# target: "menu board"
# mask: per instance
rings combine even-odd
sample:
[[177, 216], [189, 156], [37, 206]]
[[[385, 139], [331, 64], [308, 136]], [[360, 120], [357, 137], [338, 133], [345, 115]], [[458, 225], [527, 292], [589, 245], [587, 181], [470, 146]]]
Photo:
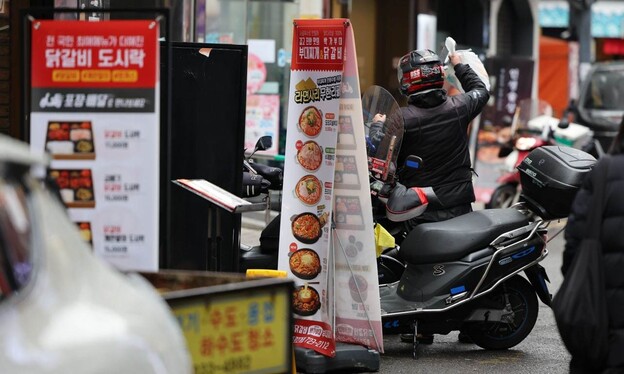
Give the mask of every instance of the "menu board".
[[285, 270], [295, 281], [296, 287], [293, 293], [293, 309], [295, 314], [294, 345], [311, 349], [330, 357], [335, 356], [335, 341], [362, 345], [383, 352], [383, 342], [370, 191], [367, 179], [368, 171], [362, 110], [359, 87], [353, 31], [347, 20], [322, 20], [296, 21], [295, 26], [284, 175], [284, 198], [282, 204], [282, 218], [280, 232], [279, 270]]
[[329, 220], [332, 214], [333, 182], [336, 158], [340, 90], [344, 57], [345, 20], [334, 19], [330, 20], [295, 20], [294, 25], [293, 52], [288, 109], [287, 136], [285, 147], [284, 186], [278, 268], [285, 271], [296, 281], [293, 293], [293, 307], [295, 322], [293, 343], [298, 346], [311, 349], [330, 357], [335, 356], [335, 343], [331, 317], [333, 313], [332, 284], [330, 278], [332, 261], [329, 246], [331, 233]]
[[123, 270], [158, 271], [159, 163], [159, 50], [158, 43], [159, 27], [157, 22], [149, 20], [88, 22], [84, 21], [34, 20], [31, 29], [31, 61], [30, 144], [34, 151], [48, 153], [51, 157], [49, 177], [57, 183], [61, 197], [80, 233], [91, 246], [95, 254]]
[[[383, 342], [374, 232], [371, 197], [368, 176], [368, 170], [362, 102], [359, 88], [358, 69], [355, 59], [346, 58], [343, 76], [343, 88], [340, 103], [340, 117], [345, 119], [340, 126], [339, 145], [336, 156], [335, 186], [333, 203], [334, 207], [335, 227], [332, 243], [336, 269], [334, 278], [335, 320], [336, 341], [363, 345], [383, 353]], [[348, 27], [346, 37], [347, 56], [356, 56], [353, 29]]]

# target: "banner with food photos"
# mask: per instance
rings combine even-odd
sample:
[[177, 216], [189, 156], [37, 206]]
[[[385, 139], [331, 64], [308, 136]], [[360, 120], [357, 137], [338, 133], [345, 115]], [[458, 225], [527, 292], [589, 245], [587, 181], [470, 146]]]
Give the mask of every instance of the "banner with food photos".
[[332, 202], [334, 191], [333, 185], [338, 129], [339, 105], [345, 47], [345, 33], [347, 21], [343, 19], [294, 20], [294, 29], [285, 150], [284, 181], [280, 233], [279, 269], [286, 270], [297, 286], [293, 292], [294, 330], [294, 344], [300, 347], [312, 349], [326, 356], [333, 357], [335, 353], [335, 342], [332, 320], [334, 304], [331, 294], [333, 283], [329, 283], [330, 267], [330, 254]]
[[51, 158], [49, 177], [56, 182], [71, 219], [75, 222], [85, 240], [91, 245], [95, 254], [121, 270], [158, 271], [160, 122], [159, 103], [159, 23], [152, 20], [120, 20], [99, 22], [50, 20], [33, 20], [31, 27], [31, 69], [30, 122], [29, 133], [31, 148], [38, 152], [47, 152]]
[[340, 342], [359, 344], [383, 353], [383, 342], [380, 303], [371, 197], [369, 183], [363, 112], [355, 47], [352, 26], [346, 29], [346, 57], [343, 75], [339, 115], [339, 124], [334, 181], [333, 214], [335, 226], [331, 240], [335, 263], [334, 290], [335, 308], [335, 339]]

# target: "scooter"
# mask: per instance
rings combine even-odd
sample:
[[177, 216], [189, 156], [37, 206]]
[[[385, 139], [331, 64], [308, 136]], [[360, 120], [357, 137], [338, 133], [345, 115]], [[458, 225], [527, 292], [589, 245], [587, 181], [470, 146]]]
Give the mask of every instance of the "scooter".
[[488, 209], [493, 208], [507, 208], [518, 202], [520, 194], [520, 174], [516, 168], [531, 151], [542, 146], [555, 144], [551, 127], [546, 125], [541, 131], [529, 130], [527, 122], [533, 117], [544, 116], [552, 116], [553, 109], [546, 101], [530, 99], [520, 100], [517, 106], [511, 122], [509, 140], [500, 143], [498, 158], [505, 158], [501, 176], [496, 181], [498, 185], [493, 192], [489, 202], [484, 206]]
[[553, 110], [549, 103], [543, 100], [528, 98], [519, 101], [510, 125], [510, 133], [508, 141], [501, 142], [498, 157], [505, 158], [502, 175], [497, 179], [497, 185], [492, 194], [489, 202], [485, 204], [486, 209], [493, 208], [507, 208], [518, 202], [521, 194], [520, 175], [517, 168], [528, 154], [535, 149], [547, 145], [561, 145], [572, 146], [586, 151], [593, 138], [592, 133], [587, 127], [574, 123], [569, 122], [567, 112], [560, 119], [553, 117]]
[[[475, 211], [446, 221], [422, 224], [410, 231], [393, 255], [386, 255], [404, 265], [398, 281], [380, 284], [383, 334], [414, 333], [413, 353], [416, 358], [418, 345], [417, 334], [446, 334], [459, 329], [481, 348], [495, 350], [511, 348], [525, 339], [532, 330], [538, 315], [537, 297], [546, 305], [551, 305], [551, 295], [546, 284], [549, 280], [545, 270], [539, 263], [547, 256], [548, 227], [551, 221], [567, 217], [572, 200], [584, 176], [595, 162], [595, 158], [583, 151], [569, 147], [544, 146], [531, 151], [518, 167], [521, 177], [522, 194], [519, 203], [507, 209], [490, 209]], [[420, 167], [422, 161], [409, 156], [404, 167]], [[406, 204], [405, 213], [412, 209]]]
[[[263, 195], [263, 199], [266, 204], [265, 212], [268, 219], [270, 211], [273, 207], [271, 200], [271, 191], [281, 191], [283, 184], [283, 171], [279, 168], [253, 162], [252, 157], [257, 152], [269, 149], [272, 145], [272, 140], [271, 136], [264, 136], [259, 138], [253, 150], [249, 156], [243, 159], [243, 187], [242, 198], [253, 198]], [[252, 246], [241, 244], [240, 248], [239, 265], [239, 271], [244, 273], [249, 269], [277, 269], [277, 255], [278, 251], [277, 240], [264, 239], [264, 238], [279, 237], [279, 214], [263, 229], [261, 236], [260, 245]]]

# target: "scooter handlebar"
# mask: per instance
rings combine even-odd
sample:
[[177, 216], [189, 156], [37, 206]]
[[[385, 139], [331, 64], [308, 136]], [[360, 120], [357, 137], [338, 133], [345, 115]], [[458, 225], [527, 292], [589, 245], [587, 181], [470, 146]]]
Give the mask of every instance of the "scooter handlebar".
[[281, 190], [283, 186], [283, 173], [282, 169], [262, 164], [255, 163], [251, 165], [256, 172], [270, 182], [270, 186], [269, 189], [274, 190]]
[[266, 179], [261, 175], [257, 174], [252, 174], [251, 172], [243, 171], [243, 186], [242, 197], [254, 197], [264, 193], [266, 194], [271, 186], [271, 182]]

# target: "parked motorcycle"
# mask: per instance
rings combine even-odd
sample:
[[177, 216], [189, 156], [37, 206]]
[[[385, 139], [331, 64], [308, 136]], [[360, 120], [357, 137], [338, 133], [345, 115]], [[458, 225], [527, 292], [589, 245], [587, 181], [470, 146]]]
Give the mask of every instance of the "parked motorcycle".
[[553, 117], [553, 110], [549, 103], [543, 100], [529, 98], [518, 102], [510, 127], [509, 139], [501, 144], [498, 156], [505, 157], [502, 175], [497, 179], [497, 186], [494, 190], [489, 201], [484, 207], [489, 208], [507, 208], [518, 202], [521, 194], [520, 173], [517, 168], [528, 154], [535, 149], [547, 145], [564, 145], [586, 150], [587, 145], [592, 139], [592, 133], [587, 127], [574, 123], [570, 123], [566, 114], [560, 119]]
[[[380, 284], [383, 334], [446, 334], [457, 329], [468, 335], [476, 345], [486, 349], [505, 349], [515, 346], [525, 339], [532, 330], [538, 315], [537, 297], [548, 306], [552, 301], [547, 285], [548, 277], [540, 263], [547, 255], [548, 228], [551, 221], [567, 217], [572, 200], [584, 176], [595, 162], [595, 157], [575, 148], [560, 146], [543, 146], [530, 152], [518, 166], [522, 193], [519, 203], [510, 208], [478, 210], [443, 222], [421, 224], [408, 233], [400, 247], [382, 256], [381, 260], [401, 263], [403, 267], [397, 269], [398, 281]], [[404, 167], [420, 167], [421, 160], [409, 158]], [[414, 355], [417, 354], [418, 341], [414, 339]]]
[[[257, 152], [269, 149], [272, 145], [272, 140], [271, 136], [264, 136], [259, 138], [251, 154], [244, 159], [243, 166], [243, 187], [242, 198], [254, 198], [262, 195], [266, 205], [265, 210], [268, 218], [271, 209], [273, 208], [271, 200], [271, 191], [281, 191], [283, 184], [283, 171], [279, 168], [253, 162], [252, 157]], [[241, 244], [239, 262], [239, 271], [244, 273], [249, 269], [277, 269], [277, 262], [279, 230], [279, 221], [280, 217], [278, 214], [262, 231], [260, 241], [260, 245], [252, 246]]]

